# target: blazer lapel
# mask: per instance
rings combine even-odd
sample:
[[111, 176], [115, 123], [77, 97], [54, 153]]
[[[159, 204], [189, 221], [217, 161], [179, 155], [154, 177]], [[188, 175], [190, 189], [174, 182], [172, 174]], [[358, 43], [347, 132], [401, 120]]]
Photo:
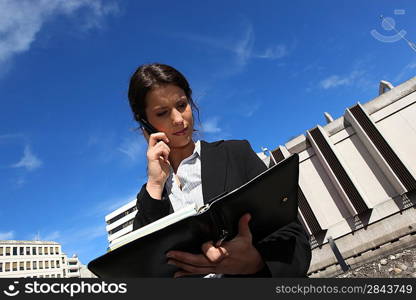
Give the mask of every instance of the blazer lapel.
[[225, 191], [227, 158], [227, 154], [224, 145], [223, 141], [219, 141], [214, 143], [208, 143], [201, 140], [201, 174], [202, 188], [204, 203], [207, 203], [215, 197], [221, 194]]

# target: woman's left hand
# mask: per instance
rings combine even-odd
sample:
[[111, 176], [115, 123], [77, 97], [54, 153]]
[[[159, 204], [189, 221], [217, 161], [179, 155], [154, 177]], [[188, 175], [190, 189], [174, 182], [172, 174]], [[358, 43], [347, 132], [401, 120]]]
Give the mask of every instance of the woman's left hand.
[[236, 237], [228, 242], [224, 242], [220, 247], [216, 247], [212, 241], [202, 244], [202, 254], [192, 254], [187, 252], [177, 251], [170, 251], [167, 253], [168, 263], [181, 268], [181, 270], [175, 273], [173, 277], [178, 277], [199, 274], [208, 274], [212, 273], [221, 274], [253, 274], [259, 271], [264, 267], [264, 263], [259, 253], [252, 243], [252, 236], [248, 225], [251, 218], [250, 214], [244, 214], [239, 221], [239, 231]]

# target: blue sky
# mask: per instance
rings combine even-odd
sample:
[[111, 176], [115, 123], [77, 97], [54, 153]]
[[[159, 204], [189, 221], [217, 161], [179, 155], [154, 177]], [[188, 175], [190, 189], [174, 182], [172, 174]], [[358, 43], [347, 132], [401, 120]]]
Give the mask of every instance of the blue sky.
[[[346, 108], [359, 101], [364, 103], [377, 96], [379, 80], [385, 79], [396, 85], [414, 76], [416, 69], [416, 49], [412, 50], [403, 39], [394, 41], [397, 36], [391, 25], [411, 41], [416, 41], [416, 3], [412, 1], [237, 1], [166, 1], [66, 0], [0, 0], [0, 184], [0, 239], [30, 240], [37, 236], [41, 239], [59, 241], [68, 255], [77, 253], [84, 264], [105, 252], [107, 245], [104, 216], [114, 209], [133, 199], [146, 178], [145, 141], [134, 129], [137, 125], [133, 120], [126, 97], [129, 78], [139, 64], [154, 62], [168, 63], [183, 72], [193, 88], [194, 98], [200, 109], [200, 138], [210, 141], [221, 139], [248, 139], [256, 153], [263, 146], [272, 149], [318, 124], [325, 124], [323, 114], [326, 110], [335, 118], [341, 116]], [[383, 24], [380, 15], [388, 17]]]

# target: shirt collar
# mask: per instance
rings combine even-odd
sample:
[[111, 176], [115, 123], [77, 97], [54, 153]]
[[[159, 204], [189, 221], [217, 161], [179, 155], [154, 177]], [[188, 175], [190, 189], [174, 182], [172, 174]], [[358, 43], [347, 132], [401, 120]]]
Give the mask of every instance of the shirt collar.
[[201, 155], [201, 148], [200, 141], [199, 139], [196, 143], [195, 141], [195, 147], [193, 153], [193, 154], [197, 153], [200, 157]]

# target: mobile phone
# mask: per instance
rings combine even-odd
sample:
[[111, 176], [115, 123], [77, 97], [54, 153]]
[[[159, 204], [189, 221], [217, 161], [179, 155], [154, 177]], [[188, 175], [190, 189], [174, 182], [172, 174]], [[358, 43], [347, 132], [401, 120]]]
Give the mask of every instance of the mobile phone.
[[160, 132], [155, 128], [147, 121], [145, 119], [141, 118], [140, 121], [141, 126], [146, 130], [149, 135], [155, 133]]

